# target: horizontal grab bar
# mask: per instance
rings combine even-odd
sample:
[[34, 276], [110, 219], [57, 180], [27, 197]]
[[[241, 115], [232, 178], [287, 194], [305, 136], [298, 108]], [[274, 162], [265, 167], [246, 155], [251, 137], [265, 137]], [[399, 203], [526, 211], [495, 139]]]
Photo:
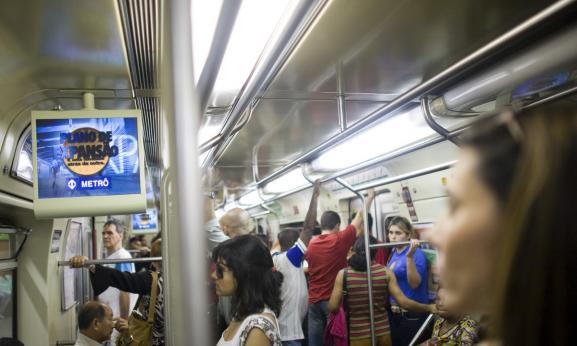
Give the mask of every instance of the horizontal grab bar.
[[[93, 265], [100, 264], [98, 265], [106, 264], [129, 263], [136, 263], [157, 262], [162, 261], [162, 257], [150, 257], [146, 258], [141, 258], [119, 259], [103, 259], [89, 260], [85, 261], [85, 265]], [[58, 266], [71, 266], [71, 261], [58, 261]]]
[[[412, 243], [409, 241], [406, 241], [402, 242], [382, 243], [372, 244], [371, 243], [370, 248], [390, 248], [400, 246], [410, 245]], [[424, 244], [429, 242], [426, 240], [419, 240], [419, 244]]]

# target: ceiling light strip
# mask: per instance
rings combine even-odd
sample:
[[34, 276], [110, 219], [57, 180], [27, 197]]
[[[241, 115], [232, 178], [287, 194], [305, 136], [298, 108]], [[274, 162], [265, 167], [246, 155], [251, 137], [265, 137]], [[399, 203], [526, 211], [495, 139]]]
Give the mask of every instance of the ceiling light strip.
[[276, 179], [300, 164], [309, 161], [328, 149], [357, 133], [376, 121], [390, 115], [395, 111], [433, 91], [445, 87], [459, 78], [471, 69], [480, 65], [493, 55], [501, 53], [516, 42], [523, 39], [527, 34], [542, 26], [545, 22], [552, 21], [558, 16], [569, 10], [571, 6], [575, 6], [575, 1], [566, 0], [557, 2], [510, 30], [431, 78], [406, 92], [388, 104], [375, 110], [343, 132], [334, 136], [258, 182], [259, 187]]

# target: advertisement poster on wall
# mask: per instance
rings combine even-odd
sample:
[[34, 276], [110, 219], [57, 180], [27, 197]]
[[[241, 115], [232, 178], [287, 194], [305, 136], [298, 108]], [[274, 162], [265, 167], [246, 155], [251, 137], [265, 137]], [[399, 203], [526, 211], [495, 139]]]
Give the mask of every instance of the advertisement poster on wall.
[[135, 234], [152, 233], [156, 233], [158, 229], [158, 216], [156, 208], [149, 208], [146, 213], [132, 214], [132, 233]]

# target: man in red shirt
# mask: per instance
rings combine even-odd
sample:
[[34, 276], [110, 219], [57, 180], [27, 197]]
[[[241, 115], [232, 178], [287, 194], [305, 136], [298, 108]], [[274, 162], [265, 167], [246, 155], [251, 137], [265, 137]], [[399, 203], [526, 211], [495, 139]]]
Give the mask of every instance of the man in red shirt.
[[[339, 215], [333, 211], [325, 211], [321, 217], [321, 235], [314, 237], [310, 242], [305, 257], [308, 263], [309, 287], [308, 332], [310, 346], [322, 346], [324, 331], [328, 316], [328, 303], [337, 273], [346, 266], [346, 258], [348, 251], [355, 241], [357, 237], [363, 234], [363, 212], [358, 212], [350, 224], [344, 230], [339, 231], [341, 221]], [[374, 191], [370, 189], [366, 206], [370, 206], [374, 197]]]

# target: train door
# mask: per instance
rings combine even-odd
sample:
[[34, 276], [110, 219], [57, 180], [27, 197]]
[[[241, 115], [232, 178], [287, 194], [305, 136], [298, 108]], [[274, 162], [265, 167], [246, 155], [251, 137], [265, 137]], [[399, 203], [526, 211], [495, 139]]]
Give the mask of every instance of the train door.
[[[93, 298], [88, 271], [82, 270], [77, 270], [67, 267], [63, 267], [61, 275], [62, 277], [62, 310], [68, 310], [74, 306], [77, 313], [79, 308], [86, 302]], [[83, 218], [81, 219], [70, 219], [67, 224], [65, 235], [64, 251], [61, 252], [61, 260], [67, 260], [73, 256], [80, 255], [92, 258], [92, 234], [93, 230], [92, 223], [90, 218]]]
[[28, 231], [4, 224], [4, 222], [0, 221], [0, 338], [16, 339], [17, 335], [17, 256], [28, 235]]
[[[94, 227], [93, 218], [89, 218], [83, 223], [84, 229], [81, 236], [82, 255], [90, 258], [94, 258], [93, 248], [93, 237]], [[81, 305], [93, 299], [93, 292], [91, 288], [90, 280], [88, 271], [84, 270], [80, 271], [82, 279], [81, 278], [82, 287], [80, 288], [81, 296]]]

